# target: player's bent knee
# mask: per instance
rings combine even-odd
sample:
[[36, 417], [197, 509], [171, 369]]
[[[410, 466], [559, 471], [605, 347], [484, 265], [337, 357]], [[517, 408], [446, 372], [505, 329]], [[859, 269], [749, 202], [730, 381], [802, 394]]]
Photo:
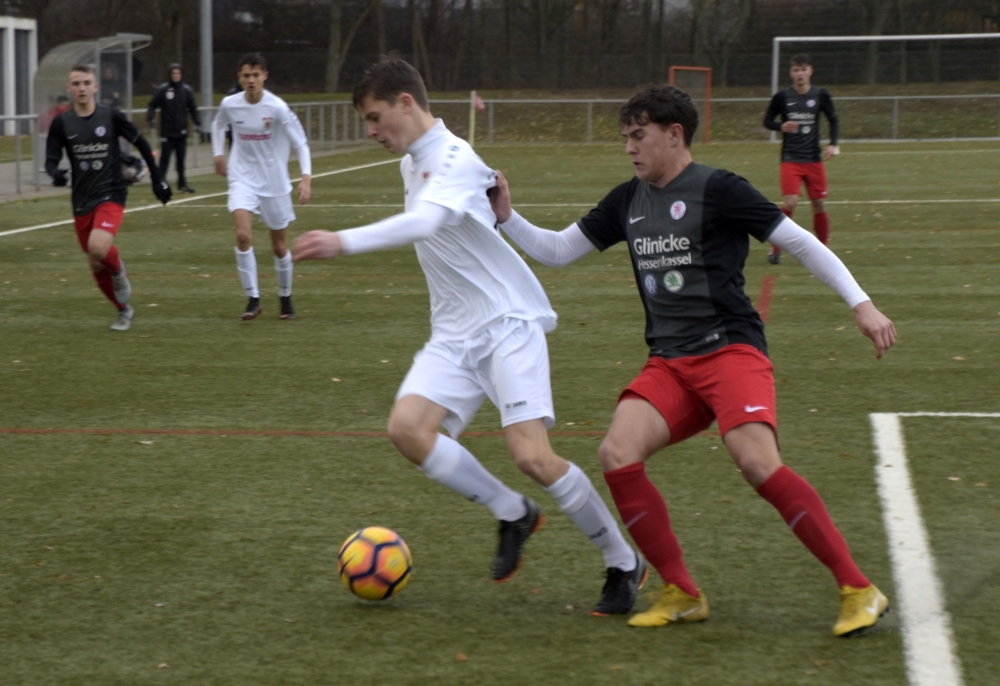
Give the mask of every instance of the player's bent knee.
[[608, 436], [601, 444], [598, 449], [598, 456], [604, 471], [607, 472], [613, 471], [642, 461], [641, 457], [631, 454], [612, 437]]

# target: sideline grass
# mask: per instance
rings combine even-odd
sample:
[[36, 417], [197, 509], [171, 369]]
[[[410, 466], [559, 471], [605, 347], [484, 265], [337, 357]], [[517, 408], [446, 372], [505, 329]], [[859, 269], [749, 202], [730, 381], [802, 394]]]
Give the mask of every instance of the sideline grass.
[[[513, 583], [494, 587], [486, 576], [495, 527], [486, 513], [431, 484], [394, 452], [386, 439], [240, 436], [0, 435], [0, 530], [0, 674], [15, 684], [295, 683], [371, 679], [408, 683], [644, 684], [667, 678], [681, 684], [907, 683], [895, 615], [865, 640], [837, 641], [828, 636], [837, 608], [833, 581], [738, 476], [716, 436], [701, 436], [652, 458], [648, 470], [665, 495], [691, 569], [713, 604], [708, 623], [645, 632], [585, 615], [601, 586], [601, 562], [542, 491], [515, 472], [500, 438], [462, 439], [492, 470], [545, 505], [551, 520], [528, 548], [528, 563]], [[263, 227], [255, 226], [266, 313], [252, 324], [238, 321], [243, 301], [233, 265], [231, 222], [224, 209], [179, 206], [130, 215], [117, 242], [133, 276], [138, 317], [127, 335], [106, 330], [114, 312], [95, 290], [69, 226], [0, 238], [0, 426], [382, 431], [396, 388], [428, 332], [426, 289], [411, 248], [296, 267], [297, 322], [279, 322]], [[777, 268], [766, 264], [764, 246], [753, 245], [746, 272], [751, 298], [766, 274], [776, 275], [768, 334], [776, 370], [783, 456], [819, 489], [863, 568], [891, 597], [893, 589], [875, 486], [868, 411], [998, 410], [998, 206], [831, 206], [834, 248], [900, 330], [899, 344], [878, 364], [843, 303], [790, 259]], [[558, 425], [563, 432], [606, 430], [617, 394], [643, 362], [642, 316], [625, 250], [619, 246], [561, 271], [534, 265], [561, 319], [549, 337]], [[984, 197], [995, 193], [996, 158], [956, 146], [864, 146], [891, 155], [844, 155], [829, 166], [832, 199]], [[483, 148], [481, 155], [510, 178], [516, 203], [592, 203], [632, 173], [620, 146]], [[414, 578], [397, 599], [373, 606], [348, 596], [334, 573], [336, 548], [351, 531], [372, 523], [396, 528], [415, 552]], [[339, 208], [325, 205], [400, 202], [398, 171], [387, 165], [315, 183], [315, 207], [299, 208], [292, 234], [315, 228], [343, 228], [387, 216], [394, 208]], [[946, 591], [956, 574], [973, 573], [985, 585], [947, 594], [968, 675], [991, 673], [975, 634], [997, 608], [990, 573], [996, 563], [972, 535], [952, 542], [963, 564], [943, 567]], [[737, 170], [777, 197], [777, 148], [733, 144], [696, 149], [700, 161]], [[953, 495], [936, 486], [920, 492], [935, 546], [969, 515], [946, 506]], [[67, 217], [65, 199], [5, 205], [0, 231]], [[950, 432], [927, 441], [936, 462], [984, 472], [993, 494], [989, 450], [951, 449]], [[555, 436], [556, 451], [581, 464], [604, 495], [593, 436]], [[585, 208], [526, 208], [525, 217], [561, 229]], [[317, 160], [324, 170], [386, 158], [380, 150]], [[988, 430], [962, 425], [963, 445], [989, 448]], [[496, 430], [497, 412], [485, 405], [469, 430]], [[223, 181], [205, 177], [198, 188], [221, 190]]]

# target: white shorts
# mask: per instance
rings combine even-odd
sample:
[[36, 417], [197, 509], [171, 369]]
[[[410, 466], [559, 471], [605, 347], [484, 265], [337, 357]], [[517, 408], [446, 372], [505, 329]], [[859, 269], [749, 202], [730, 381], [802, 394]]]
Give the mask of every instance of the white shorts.
[[541, 417], [550, 429], [555, 420], [550, 381], [549, 359], [545, 334], [539, 322], [507, 318], [472, 339], [465, 341], [430, 341], [416, 355], [413, 363], [396, 396], [397, 400], [408, 395], [421, 396], [448, 410], [448, 414], [442, 424], [452, 437], [457, 437], [471, 421], [486, 397], [500, 410], [502, 427]]
[[249, 211], [259, 215], [265, 224], [272, 230], [281, 230], [287, 228], [296, 218], [293, 208], [290, 194], [272, 197], [260, 196], [245, 186], [239, 183], [230, 183], [228, 194], [228, 210], [231, 214], [236, 210], [240, 209]]

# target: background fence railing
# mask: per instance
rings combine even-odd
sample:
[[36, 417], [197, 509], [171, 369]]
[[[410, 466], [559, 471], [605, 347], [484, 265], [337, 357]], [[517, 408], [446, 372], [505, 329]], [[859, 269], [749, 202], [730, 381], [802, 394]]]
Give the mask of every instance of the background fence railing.
[[[903, 95], [835, 97], [842, 142], [910, 140], [921, 141], [1000, 140], [1000, 94], [972, 94], [964, 95]], [[475, 122], [477, 143], [598, 143], [621, 142], [619, 112], [622, 101], [607, 99], [485, 99], [486, 112], [479, 112]], [[350, 101], [315, 101], [288, 103], [300, 119], [314, 152], [326, 152], [352, 148], [367, 143], [364, 123]], [[0, 137], [0, 196], [22, 193], [27, 183], [35, 190], [42, 188], [44, 135], [38, 135], [38, 115], [0, 116], [0, 126], [7, 121], [18, 121], [30, 132], [17, 136]], [[712, 101], [712, 141], [766, 141], [770, 135], [762, 120], [770, 98], [717, 98]], [[469, 138], [469, 99], [430, 100], [435, 116], [441, 117], [457, 136]], [[207, 137], [194, 132], [188, 138], [187, 168], [204, 169], [211, 165], [212, 150]], [[126, 111], [155, 148], [160, 147], [153, 131], [149, 130], [144, 109]], [[217, 107], [199, 109], [207, 131]]]

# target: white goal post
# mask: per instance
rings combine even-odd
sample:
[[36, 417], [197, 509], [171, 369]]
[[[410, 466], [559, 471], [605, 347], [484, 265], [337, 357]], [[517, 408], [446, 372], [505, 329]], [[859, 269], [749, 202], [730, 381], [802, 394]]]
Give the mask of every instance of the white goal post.
[[[782, 43], [831, 43], [862, 42], [866, 43], [881, 42], [936, 41], [1000, 39], [1000, 33], [969, 33], [965, 34], [941, 34], [836, 36], [776, 36], [772, 40], [771, 95], [779, 91], [779, 79], [783, 70], [780, 61], [780, 52]], [[776, 132], [770, 131], [770, 141], [776, 141]]]

